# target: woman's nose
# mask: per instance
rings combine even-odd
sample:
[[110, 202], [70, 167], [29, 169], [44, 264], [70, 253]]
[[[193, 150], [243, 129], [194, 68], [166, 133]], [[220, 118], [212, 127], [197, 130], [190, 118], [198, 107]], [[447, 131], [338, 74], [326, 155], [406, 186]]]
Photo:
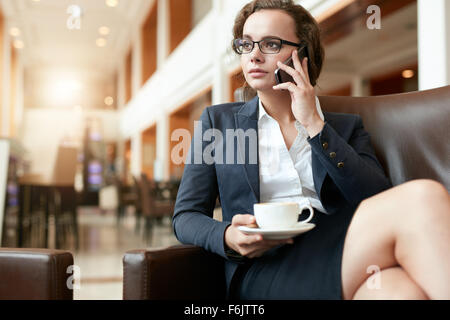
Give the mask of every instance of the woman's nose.
[[264, 56], [260, 50], [259, 45], [255, 44], [255, 45], [251, 53], [250, 54], [251, 58], [251, 62], [259, 62], [263, 61], [263, 56]]

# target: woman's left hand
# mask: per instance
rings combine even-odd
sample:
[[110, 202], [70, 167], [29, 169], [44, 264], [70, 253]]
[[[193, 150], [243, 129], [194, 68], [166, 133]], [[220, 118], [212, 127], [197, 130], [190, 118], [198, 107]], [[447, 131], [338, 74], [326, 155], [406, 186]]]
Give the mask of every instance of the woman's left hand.
[[294, 50], [292, 54], [293, 62], [295, 69], [279, 61], [277, 66], [280, 68], [290, 75], [291, 75], [295, 82], [295, 84], [291, 82], [282, 83], [273, 87], [274, 90], [289, 90], [291, 97], [291, 106], [294, 117], [306, 128], [311, 138], [321, 131], [324, 125], [324, 121], [320, 117], [317, 111], [315, 97], [315, 91], [310, 82], [308, 70], [308, 59], [305, 57], [301, 63], [298, 55], [298, 51]]

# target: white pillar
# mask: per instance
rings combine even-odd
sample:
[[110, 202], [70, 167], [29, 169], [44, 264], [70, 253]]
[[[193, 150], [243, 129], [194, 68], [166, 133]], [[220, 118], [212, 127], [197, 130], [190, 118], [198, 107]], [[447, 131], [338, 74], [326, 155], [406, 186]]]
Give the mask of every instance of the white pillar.
[[169, 169], [169, 165], [171, 160], [169, 156], [169, 149], [170, 145], [169, 140], [169, 116], [165, 113], [161, 113], [158, 118], [157, 122], [156, 139], [156, 160], [154, 166], [154, 176], [155, 180], [168, 180], [170, 177]]
[[122, 177], [125, 171], [125, 166], [124, 168], [125, 163], [124, 158], [125, 160], [125, 141], [123, 137], [119, 137], [116, 146], [116, 158], [114, 159], [114, 163], [116, 167], [116, 171], [119, 177]]
[[[9, 141], [0, 139], [0, 225], [3, 226], [5, 202], [5, 198], [7, 185], [8, 170], [9, 162], [9, 156], [10, 148]], [[2, 244], [2, 228], [0, 227], [0, 247]]]
[[2, 68], [0, 68], [2, 72], [0, 75], [2, 77], [1, 86], [2, 94], [0, 98], [0, 119], [1, 123], [0, 128], [0, 136], [6, 137], [10, 136], [10, 94], [11, 88], [10, 84], [11, 76], [10, 78], [11, 68], [11, 46], [10, 42], [11, 40], [8, 32], [9, 28], [8, 24], [4, 22], [3, 43], [3, 61], [0, 61], [2, 64]]
[[450, 83], [450, 1], [446, 0], [418, 0], [418, 44], [419, 90], [424, 90], [449, 85]]
[[142, 136], [141, 132], [136, 132], [131, 138], [131, 166], [130, 170], [133, 176], [140, 177], [142, 166]]
[[22, 132], [22, 123], [24, 115], [24, 75], [23, 56], [20, 50], [16, 52], [17, 56], [17, 64], [16, 87], [16, 101], [14, 113], [14, 124], [16, 128], [16, 137], [20, 139]]
[[167, 0], [158, 0], [157, 7], [157, 68], [160, 68], [164, 63], [167, 58], [169, 51], [170, 32], [169, 13], [169, 4]]

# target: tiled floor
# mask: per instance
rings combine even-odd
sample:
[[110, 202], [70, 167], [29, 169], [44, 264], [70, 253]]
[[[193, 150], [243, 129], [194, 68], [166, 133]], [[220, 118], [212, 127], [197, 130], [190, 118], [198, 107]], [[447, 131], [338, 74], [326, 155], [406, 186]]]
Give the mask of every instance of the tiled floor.
[[[74, 300], [122, 300], [122, 283], [123, 275], [122, 258], [127, 250], [169, 246], [179, 243], [173, 234], [169, 219], [164, 220], [161, 225], [156, 226], [153, 233], [151, 243], [146, 243], [142, 236], [135, 231], [136, 220], [133, 211], [129, 211], [118, 226], [114, 211], [103, 213], [97, 208], [86, 207], [79, 210], [79, 223], [80, 247], [78, 251], [71, 250], [74, 256], [75, 265], [79, 267], [81, 281], [74, 283], [80, 285], [79, 289], [74, 289]], [[75, 272], [75, 280], [78, 277]]]

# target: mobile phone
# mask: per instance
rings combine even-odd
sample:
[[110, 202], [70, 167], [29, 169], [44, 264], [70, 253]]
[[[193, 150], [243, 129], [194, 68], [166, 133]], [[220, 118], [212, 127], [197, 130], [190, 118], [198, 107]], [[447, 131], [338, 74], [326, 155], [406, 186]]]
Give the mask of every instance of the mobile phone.
[[[290, 75], [283, 70], [279, 68], [275, 70], [275, 76], [277, 84], [279, 84], [287, 82], [291, 82], [295, 84], [295, 82], [291, 75]], [[298, 49], [298, 55], [301, 63], [306, 56], [308, 59], [308, 72], [311, 79], [311, 74], [310, 61], [308, 53], [307, 47], [308, 46], [304, 45]], [[292, 56], [291, 56], [283, 63], [285, 64], [293, 68], [294, 68], [293, 62], [292, 60]]]

